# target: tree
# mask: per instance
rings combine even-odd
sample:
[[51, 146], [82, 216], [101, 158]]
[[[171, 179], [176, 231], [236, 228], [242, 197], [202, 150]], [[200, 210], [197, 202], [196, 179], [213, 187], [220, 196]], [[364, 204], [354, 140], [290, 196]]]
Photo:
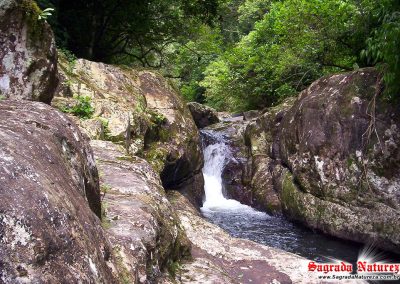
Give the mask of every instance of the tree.
[[400, 3], [397, 1], [386, 1], [379, 11], [379, 19], [380, 25], [372, 31], [371, 36], [367, 41], [367, 48], [362, 51], [362, 55], [366, 58], [373, 64], [377, 64], [379, 69], [381, 69], [384, 74], [384, 79], [387, 86], [385, 94], [390, 98], [397, 98], [400, 93]]
[[49, 5], [56, 7], [57, 11], [57, 23], [53, 23], [56, 30], [60, 31], [57, 27], [62, 27], [64, 34], [63, 42], [65, 46], [78, 56], [92, 60], [108, 62], [136, 61], [145, 66], [161, 66], [160, 61], [165, 48], [171, 43], [186, 35], [185, 30], [202, 22], [211, 23], [215, 15], [218, 5], [217, 0], [206, 1], [196, 0], [185, 1], [181, 0], [172, 2], [165, 0], [148, 0], [144, 1], [134, 0], [42, 0], [42, 6]]
[[[254, 24], [254, 29], [246, 35], [231, 49], [206, 68], [205, 73], [205, 78], [201, 84], [206, 89], [205, 96], [207, 101], [217, 107], [222, 106], [217, 102], [224, 101], [228, 93], [232, 103], [228, 108], [236, 110], [243, 110], [251, 108], [260, 108], [276, 104], [286, 97], [296, 94], [308, 86], [312, 82], [323, 75], [365, 66], [368, 62], [359, 55], [361, 51], [365, 46], [365, 42], [372, 28], [377, 25], [374, 15], [379, 6], [374, 1], [310, 0], [287, 0], [285, 1], [275, 1], [269, 6], [268, 11], [259, 21]], [[223, 85], [216, 83], [221, 80], [226, 82]]]

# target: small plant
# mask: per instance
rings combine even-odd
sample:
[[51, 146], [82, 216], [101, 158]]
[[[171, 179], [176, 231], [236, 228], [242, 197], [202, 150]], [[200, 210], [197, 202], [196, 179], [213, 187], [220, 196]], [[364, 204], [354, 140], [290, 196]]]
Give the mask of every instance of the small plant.
[[111, 190], [113, 188], [109, 185], [107, 184], [102, 184], [101, 187], [101, 191], [103, 194], [103, 196], [105, 196], [107, 192]]
[[0, 94], [0, 101], [4, 100], [6, 97], [5, 96]]
[[167, 268], [169, 273], [172, 278], [175, 278], [179, 272], [181, 268], [181, 266], [179, 262], [175, 261], [169, 261], [168, 266]]
[[100, 117], [98, 118], [102, 124], [103, 128], [103, 137], [102, 135], [101, 139], [107, 141], [112, 141], [112, 138], [109, 127], [109, 121], [107, 119]]
[[159, 125], [161, 125], [166, 122], [166, 118], [163, 114], [156, 112], [151, 112], [151, 120], [154, 124]]
[[46, 8], [45, 10], [41, 11], [41, 12], [38, 16], [38, 20], [47, 20], [48, 17], [53, 15], [52, 14], [52, 12], [55, 10], [52, 8]]
[[[58, 51], [59, 55], [66, 60], [67, 63], [66, 72], [69, 75], [73, 75], [73, 70], [76, 64], [77, 58], [70, 50], [64, 48], [60, 48]], [[69, 79], [68, 81], [70, 81]], [[67, 84], [69, 84], [68, 82]]]
[[104, 201], [102, 201], [101, 206], [101, 217], [102, 227], [105, 229], [109, 229], [111, 226], [111, 222], [107, 216], [107, 210], [108, 204]]
[[78, 103], [71, 107], [65, 107], [61, 110], [66, 113], [70, 113], [83, 119], [87, 119], [91, 118], [94, 112], [94, 110], [91, 104], [91, 98], [87, 96], [76, 96], [77, 102]]

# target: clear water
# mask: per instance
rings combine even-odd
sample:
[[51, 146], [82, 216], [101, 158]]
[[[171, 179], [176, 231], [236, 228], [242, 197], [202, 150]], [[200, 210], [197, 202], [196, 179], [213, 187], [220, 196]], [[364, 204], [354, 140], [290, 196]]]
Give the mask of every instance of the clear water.
[[350, 262], [356, 262], [360, 247], [358, 244], [344, 242], [310, 230], [292, 223], [283, 217], [277, 216], [272, 216], [254, 209], [235, 200], [225, 198], [223, 194], [222, 181], [221, 175], [225, 164], [231, 156], [230, 150], [224, 141], [224, 137], [220, 133], [207, 131], [207, 135], [213, 135], [212, 143], [204, 148], [204, 155], [205, 161], [203, 172], [205, 183], [205, 192], [206, 196], [205, 201], [201, 210], [204, 216], [212, 222], [224, 229], [233, 236], [248, 239], [258, 243], [278, 248], [318, 261], [326, 261], [327, 257], [344, 260]]

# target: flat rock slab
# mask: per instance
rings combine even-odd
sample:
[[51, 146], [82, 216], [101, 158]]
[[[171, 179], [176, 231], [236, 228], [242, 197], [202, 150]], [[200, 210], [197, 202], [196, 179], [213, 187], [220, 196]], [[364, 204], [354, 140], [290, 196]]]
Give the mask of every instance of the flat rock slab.
[[[223, 230], [217, 226], [210, 223], [199, 215], [186, 198], [177, 192], [172, 191], [167, 193], [169, 199], [177, 211], [179, 217], [189, 239], [192, 244], [192, 261], [184, 263], [179, 271], [176, 275], [175, 281], [179, 283], [250, 283], [254, 284], [267, 283], [324, 283], [317, 279], [317, 275], [310, 275], [307, 271], [308, 260], [300, 256], [277, 249], [261, 245], [251, 241], [231, 237]], [[341, 281], [341, 283], [346, 283], [346, 281]]]

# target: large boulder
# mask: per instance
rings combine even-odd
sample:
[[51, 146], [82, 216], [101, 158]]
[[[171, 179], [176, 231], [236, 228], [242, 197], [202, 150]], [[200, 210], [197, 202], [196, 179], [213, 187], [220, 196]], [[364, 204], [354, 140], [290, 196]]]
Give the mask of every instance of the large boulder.
[[162, 184], [167, 189], [178, 189], [191, 197], [193, 202], [200, 205], [204, 194], [203, 187], [204, 183], [201, 171], [203, 162], [199, 133], [187, 107], [180, 96], [168, 81], [158, 74], [148, 71], [142, 71], [87, 61], [82, 59], [68, 61], [63, 55], [60, 60], [60, 67], [63, 80], [57, 96], [52, 103], [55, 107], [75, 115], [75, 120], [82, 130], [93, 139], [108, 140], [123, 145], [129, 154], [138, 155], [146, 159], [161, 176]]
[[[85, 98], [90, 104], [91, 109], [86, 109], [87, 113], [71, 112], [78, 116], [76, 121], [84, 132], [92, 139], [102, 139], [124, 144], [128, 143], [126, 146], [132, 154], [143, 151], [145, 134], [149, 127], [152, 114], [146, 113], [146, 102], [138, 83], [138, 73], [134, 70], [121, 68], [116, 66], [93, 62], [82, 59], [73, 60], [68, 61], [64, 55], [60, 53], [59, 67], [62, 80], [57, 95], [54, 99], [52, 105], [62, 110], [69, 111], [81, 103], [80, 108], [84, 111], [85, 109], [81, 98]], [[84, 118], [79, 120], [79, 115]]]
[[108, 265], [113, 266], [115, 261], [111, 254], [111, 248], [102, 229], [99, 217], [101, 211], [98, 175], [91, 149], [87, 140], [71, 120], [48, 105], [36, 102], [5, 100], [0, 103], [0, 257], [0, 278], [2, 283], [76, 283], [80, 282], [95, 283], [104, 282], [111, 283], [116, 281], [115, 275]]
[[281, 172], [283, 169], [278, 153], [279, 135], [282, 120], [287, 112], [293, 105], [295, 98], [289, 98], [277, 106], [270, 108], [256, 119], [247, 125], [244, 135], [245, 144], [248, 149], [249, 169], [251, 179], [250, 184], [247, 188], [251, 197], [252, 205], [261, 210], [266, 211], [272, 214], [281, 214], [281, 205], [278, 188], [281, 183]]
[[104, 210], [103, 224], [108, 234], [115, 257], [119, 260], [118, 265], [120, 270], [125, 271], [120, 283], [156, 283], [162, 272], [168, 273], [174, 265], [183, 258], [190, 255], [190, 245], [178, 218], [166, 197], [166, 193], [162, 187], [159, 176], [145, 160], [138, 157], [126, 155], [124, 148], [108, 141], [93, 140], [91, 142], [100, 174], [100, 182], [103, 195], [102, 201]]
[[216, 111], [212, 108], [202, 104], [195, 102], [190, 102], [186, 105], [188, 105], [189, 109], [194, 120], [198, 128], [203, 128], [212, 124], [218, 123], [219, 121], [218, 115]]
[[282, 122], [279, 144], [279, 155], [289, 172], [284, 175], [281, 198], [284, 211], [292, 218], [303, 222], [311, 227], [341, 238], [362, 242], [376, 242], [377, 246], [400, 253], [400, 136], [398, 132], [400, 125], [398, 108], [382, 99], [381, 80], [377, 71], [373, 69], [362, 69], [354, 72], [326, 77], [317, 81], [300, 94], [294, 105], [285, 116]]
[[49, 25], [43, 20], [39, 20], [38, 17], [41, 12], [34, 0], [2, 0], [0, 3], [0, 96], [8, 98], [41, 101], [41, 102], [50, 103], [58, 84], [57, 65], [57, 55], [52, 31]]
[[374, 242], [383, 249], [400, 252], [400, 146], [398, 107], [387, 102], [382, 96], [381, 78], [376, 70], [369, 68], [348, 73], [325, 77], [315, 82], [294, 101], [268, 110], [255, 121], [251, 122], [246, 131], [246, 142], [251, 153], [252, 173], [252, 184], [251, 189], [256, 201], [260, 203], [264, 209], [276, 212], [282, 212], [293, 219], [301, 222], [310, 227], [340, 238], [361, 242]]
[[150, 111], [160, 114], [162, 121], [161, 125], [155, 132], [155, 139], [149, 134], [148, 149], [145, 149], [145, 157], [158, 168], [164, 188], [180, 190], [196, 204], [201, 205], [204, 194], [204, 182], [202, 173], [203, 161], [203, 155], [201, 145], [200, 136], [189, 110], [182, 98], [168, 81], [160, 75], [153, 72], [145, 71], [141, 71], [139, 77], [141, 87], [147, 102], [147, 106]]

